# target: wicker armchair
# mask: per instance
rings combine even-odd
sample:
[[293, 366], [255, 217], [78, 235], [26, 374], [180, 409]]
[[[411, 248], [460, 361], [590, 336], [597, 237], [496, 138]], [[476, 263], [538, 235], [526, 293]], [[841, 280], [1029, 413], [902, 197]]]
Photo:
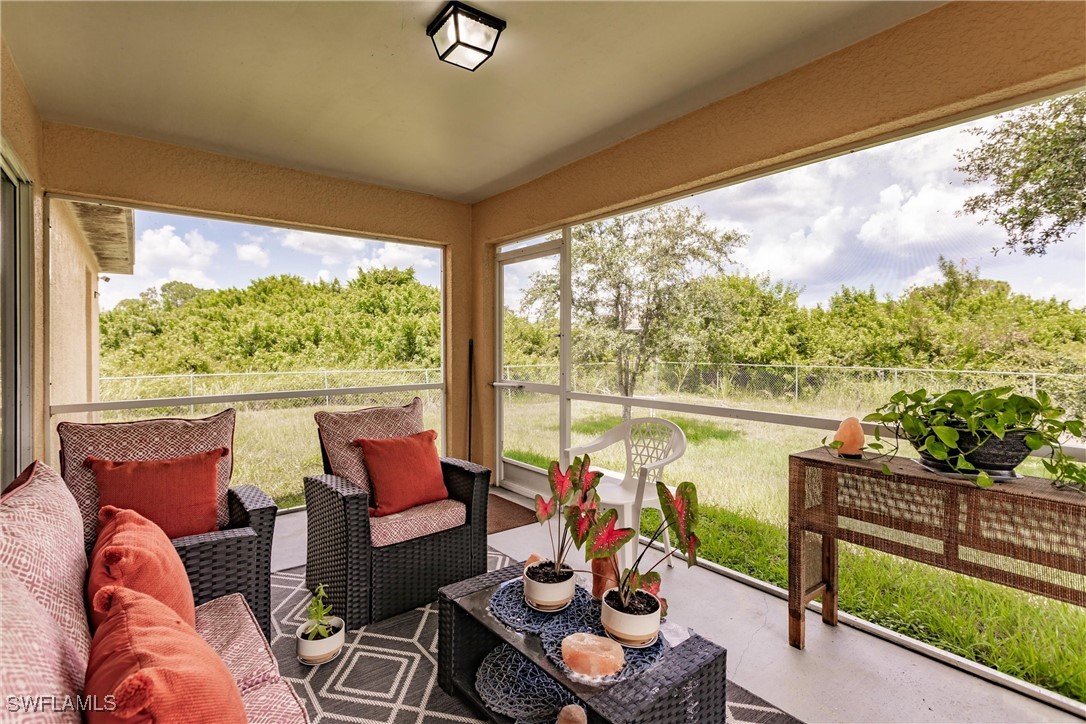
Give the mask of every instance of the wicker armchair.
[[312, 589], [319, 583], [325, 584], [333, 611], [344, 619], [349, 629], [356, 629], [436, 600], [440, 587], [484, 573], [487, 566], [486, 543], [487, 506], [490, 470], [466, 461], [445, 458], [441, 460], [443, 476], [450, 498], [466, 507], [463, 525], [383, 546], [373, 545], [368, 492], [347, 479], [333, 475], [326, 451], [324, 462], [326, 474], [304, 478], [308, 533], [306, 586]]
[[[270, 568], [272, 543], [277, 507], [267, 494], [250, 484], [227, 488], [232, 470], [232, 455], [222, 461], [218, 530], [171, 540], [178, 552], [189, 577], [196, 605], [233, 593], [243, 593], [265, 636], [270, 639]], [[98, 495], [93, 476], [82, 463], [89, 455], [118, 460], [149, 460], [170, 458], [220, 446], [229, 448], [233, 437], [234, 413], [232, 409], [202, 420], [159, 419], [120, 423], [92, 424], [62, 422], [57, 426], [62, 445], [60, 455], [62, 476], [76, 499], [84, 520], [84, 539], [88, 555], [93, 548], [97, 534]]]

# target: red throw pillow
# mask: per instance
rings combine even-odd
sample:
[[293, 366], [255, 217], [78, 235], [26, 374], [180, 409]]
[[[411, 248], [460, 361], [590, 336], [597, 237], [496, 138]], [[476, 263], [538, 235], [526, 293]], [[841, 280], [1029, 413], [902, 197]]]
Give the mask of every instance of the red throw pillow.
[[170, 539], [217, 530], [217, 462], [229, 453], [228, 448], [217, 448], [203, 453], [163, 460], [114, 461], [88, 457], [84, 464], [92, 469], [99, 494], [99, 505], [134, 510], [159, 526]]
[[[99, 511], [99, 536], [91, 556], [87, 587], [88, 602], [92, 602], [99, 589], [111, 585], [121, 586], [144, 593], [169, 607], [190, 626], [195, 626], [195, 609], [193, 593], [186, 571], [179, 555], [162, 529], [135, 511], [106, 506]], [[91, 625], [97, 629], [107, 615], [95, 610], [91, 607]]]
[[180, 619], [173, 610], [143, 593], [118, 586], [109, 586], [99, 590], [93, 600], [93, 608], [107, 615], [93, 638], [83, 693], [99, 702], [115, 701], [115, 710], [111, 712], [93, 708], [85, 713], [87, 723], [124, 721], [245, 723], [247, 719], [240, 693], [228, 668], [194, 629]]
[[359, 438], [352, 442], [362, 448], [365, 465], [370, 479], [372, 515], [381, 516], [397, 513], [416, 506], [448, 498], [435, 443], [437, 433], [431, 429], [419, 433], [400, 438], [373, 439]]

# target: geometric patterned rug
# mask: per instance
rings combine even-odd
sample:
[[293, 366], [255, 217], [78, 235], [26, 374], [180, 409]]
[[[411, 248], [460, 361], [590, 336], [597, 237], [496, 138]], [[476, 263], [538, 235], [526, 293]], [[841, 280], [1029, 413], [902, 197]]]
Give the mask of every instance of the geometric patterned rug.
[[[349, 630], [342, 654], [331, 663], [312, 667], [301, 664], [296, 657], [294, 631], [303, 622], [310, 594], [305, 588], [305, 567], [272, 573], [272, 647], [283, 678], [291, 682], [300, 699], [306, 704], [311, 723], [352, 722], [363, 724], [435, 724], [453, 722], [472, 723], [485, 721], [468, 705], [442, 691], [437, 683], [437, 606], [436, 602], [353, 632]], [[729, 681], [727, 693], [728, 724], [799, 724], [800, 721]], [[512, 564], [513, 560], [492, 548], [487, 552], [490, 571]]]

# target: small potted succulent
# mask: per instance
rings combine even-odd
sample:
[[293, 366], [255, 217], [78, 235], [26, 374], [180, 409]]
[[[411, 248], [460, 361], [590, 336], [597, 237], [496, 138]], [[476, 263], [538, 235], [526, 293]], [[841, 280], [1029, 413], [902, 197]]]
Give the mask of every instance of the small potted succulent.
[[641, 573], [641, 564], [652, 543], [673, 530], [689, 567], [696, 564], [699, 540], [695, 532], [698, 518], [697, 486], [690, 482], [681, 482], [673, 495], [664, 483], [656, 482], [657, 493], [660, 500], [663, 519], [646, 546], [637, 557], [632, 567], [619, 573], [615, 555], [622, 546], [637, 538], [637, 531], [632, 528], [616, 528], [617, 512], [611, 509], [602, 512], [587, 536], [585, 554], [588, 560], [607, 559], [615, 566], [614, 575], [619, 584], [605, 593], [602, 600], [601, 623], [610, 636], [627, 646], [648, 646], [656, 641], [661, 618], [666, 617], [667, 601], [659, 596], [661, 577], [654, 569], [668, 558], [664, 555], [647, 571]]
[[[1053, 486], [1086, 492], [1086, 466], [1075, 462], [1063, 452], [1062, 441], [1065, 436], [1082, 437], [1084, 421], [1064, 418], [1065, 410], [1053, 404], [1049, 395], [1039, 390], [1035, 398], [1015, 393], [1012, 387], [1006, 386], [971, 392], [959, 388], [937, 395], [920, 389], [913, 392], [897, 391], [889, 402], [865, 417], [865, 421], [880, 423], [896, 437], [903, 437], [911, 443], [930, 469], [974, 476], [978, 486], [987, 487], [993, 484], [993, 475], [1007, 476], [1033, 452], [1048, 445], [1049, 455], [1041, 462], [1053, 478]], [[897, 453], [897, 444], [884, 445], [877, 433], [876, 441], [867, 447], [891, 457]]]
[[552, 494], [547, 500], [537, 494], [535, 501], [536, 520], [543, 525], [558, 515], [559, 519], [557, 539], [554, 533], [554, 526], [549, 527], [553, 551], [550, 559], [536, 562], [527, 566], [523, 572], [524, 595], [527, 605], [545, 611], [563, 610], [569, 604], [575, 593], [575, 573], [572, 567], [565, 563], [565, 557], [576, 542], [573, 534], [576, 530], [571, 523], [569, 509], [578, 509], [578, 505], [586, 498], [592, 502], [594, 498], [594, 488], [602, 474], [590, 472], [590, 459], [577, 457], [567, 471], [562, 471], [557, 461], [552, 462], [548, 471], [548, 480]]
[[328, 602], [324, 584], [319, 584], [316, 589], [307, 609], [307, 620], [296, 629], [297, 651], [298, 658], [303, 664], [316, 665], [333, 660], [339, 654], [345, 639], [345, 624], [342, 619], [331, 615], [331, 606]]

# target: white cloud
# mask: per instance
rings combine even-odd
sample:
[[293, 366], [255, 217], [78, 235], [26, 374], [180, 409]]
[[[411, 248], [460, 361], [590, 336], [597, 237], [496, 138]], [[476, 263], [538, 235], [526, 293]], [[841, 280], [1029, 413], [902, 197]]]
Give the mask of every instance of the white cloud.
[[313, 282], [327, 282], [331, 280], [332, 276], [330, 270], [326, 269], [321, 269], [317, 274]]
[[801, 280], [818, 276], [820, 271], [836, 254], [849, 236], [848, 230], [855, 222], [842, 206], [834, 206], [815, 220], [809, 227], [794, 229], [784, 237], [763, 228], [760, 243], [754, 243], [736, 252], [736, 261], [748, 271], [756, 274], [769, 273], [775, 279]]
[[953, 187], [945, 182], [925, 183], [915, 192], [906, 179], [885, 187], [880, 193], [878, 207], [859, 228], [858, 237], [866, 246], [884, 251], [908, 252], [903, 247], [927, 244], [957, 246], [988, 236], [972, 218], [956, 216], [970, 192], [961, 187]]
[[207, 239], [197, 230], [188, 231], [182, 236], [178, 234], [175, 226], [167, 224], [160, 227], [144, 230], [135, 243], [135, 259], [133, 275], [111, 275], [111, 281], [100, 285], [100, 305], [103, 310], [111, 308], [123, 299], [138, 297], [139, 293], [153, 286], [160, 286], [169, 281], [187, 282], [202, 288], [218, 288], [218, 283], [207, 272], [218, 252], [219, 244]]
[[368, 247], [376, 243], [357, 238], [321, 233], [290, 230], [284, 232], [281, 238], [281, 244], [286, 248], [321, 257], [321, 264], [328, 266], [337, 266], [350, 262]]
[[265, 268], [269, 265], [270, 259], [268, 254], [259, 243], [254, 243], [244, 244], [235, 244], [236, 255], [239, 261], [255, 264], [258, 267]]
[[175, 226], [165, 225], [159, 228], [145, 230], [136, 244], [136, 265], [148, 270], [170, 266], [193, 269], [198, 268], [206, 268], [218, 250], [218, 244], [204, 238], [197, 229], [186, 232], [183, 239], [175, 233]]

